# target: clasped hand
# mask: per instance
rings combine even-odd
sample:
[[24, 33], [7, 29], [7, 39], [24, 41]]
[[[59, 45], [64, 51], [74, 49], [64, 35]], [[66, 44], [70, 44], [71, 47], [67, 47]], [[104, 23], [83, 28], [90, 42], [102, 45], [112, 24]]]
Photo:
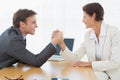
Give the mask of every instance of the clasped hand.
[[52, 36], [51, 40], [52, 38], [52, 42], [55, 46], [57, 44], [61, 44], [64, 40], [62, 31], [56, 30], [54, 31], [53, 31]]

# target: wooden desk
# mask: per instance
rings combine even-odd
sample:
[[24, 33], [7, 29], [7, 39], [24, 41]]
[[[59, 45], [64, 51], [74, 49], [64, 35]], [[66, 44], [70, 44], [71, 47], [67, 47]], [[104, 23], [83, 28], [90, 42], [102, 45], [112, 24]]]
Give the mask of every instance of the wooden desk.
[[40, 68], [33, 67], [23, 64], [19, 64], [13, 67], [5, 68], [1, 70], [0, 71], [0, 80], [9, 80], [4, 77], [7, 76], [9, 78], [14, 79], [20, 77], [21, 74], [23, 76], [21, 77], [25, 80], [52, 80], [50, 79], [55, 77], [60, 78], [66, 78], [70, 80], [96, 80], [95, 76], [91, 68], [89, 67], [72, 67], [68, 61], [56, 62], [48, 61]]

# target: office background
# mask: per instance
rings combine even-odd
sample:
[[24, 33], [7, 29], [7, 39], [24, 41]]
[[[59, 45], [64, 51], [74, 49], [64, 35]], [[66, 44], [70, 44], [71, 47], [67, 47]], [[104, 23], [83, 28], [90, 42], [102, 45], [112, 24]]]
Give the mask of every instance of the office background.
[[1, 0], [0, 3], [0, 35], [6, 29], [12, 25], [12, 19], [14, 12], [15, 12], [19, 9], [28, 8], [26, 9], [31, 9], [37, 12], [37, 19], [38, 27], [36, 30], [35, 36], [34, 34], [33, 36], [29, 35], [27, 37], [27, 49], [36, 54], [40, 52], [51, 40], [51, 37], [52, 31], [58, 29], [63, 31], [65, 39], [66, 38], [73, 38], [75, 39], [73, 51], [75, 51], [80, 45], [80, 44], [83, 40], [84, 34], [86, 30], [85, 27], [84, 23], [82, 21], [83, 14], [82, 10], [82, 6], [90, 2], [98, 2], [104, 7], [105, 13], [104, 18], [104, 22], [112, 25], [119, 28], [120, 30], [120, 21], [119, 23], [120, 15], [120, 1], [118, 0], [80, 0], [18, 0], [11, 0], [13, 1], [7, 0]]

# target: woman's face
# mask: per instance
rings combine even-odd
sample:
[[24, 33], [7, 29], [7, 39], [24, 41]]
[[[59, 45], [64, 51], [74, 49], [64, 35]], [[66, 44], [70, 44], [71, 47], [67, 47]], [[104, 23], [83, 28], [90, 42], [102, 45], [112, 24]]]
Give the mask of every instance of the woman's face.
[[95, 18], [95, 14], [94, 14], [91, 16], [85, 12], [83, 14], [83, 22], [86, 26], [86, 28], [92, 28], [94, 26]]

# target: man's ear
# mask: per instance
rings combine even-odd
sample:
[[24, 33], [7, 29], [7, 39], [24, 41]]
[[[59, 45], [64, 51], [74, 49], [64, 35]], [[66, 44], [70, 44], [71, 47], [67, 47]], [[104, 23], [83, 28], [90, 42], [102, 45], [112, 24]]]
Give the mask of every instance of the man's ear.
[[19, 24], [20, 27], [24, 27], [25, 25], [26, 24], [22, 21], [20, 21]]

